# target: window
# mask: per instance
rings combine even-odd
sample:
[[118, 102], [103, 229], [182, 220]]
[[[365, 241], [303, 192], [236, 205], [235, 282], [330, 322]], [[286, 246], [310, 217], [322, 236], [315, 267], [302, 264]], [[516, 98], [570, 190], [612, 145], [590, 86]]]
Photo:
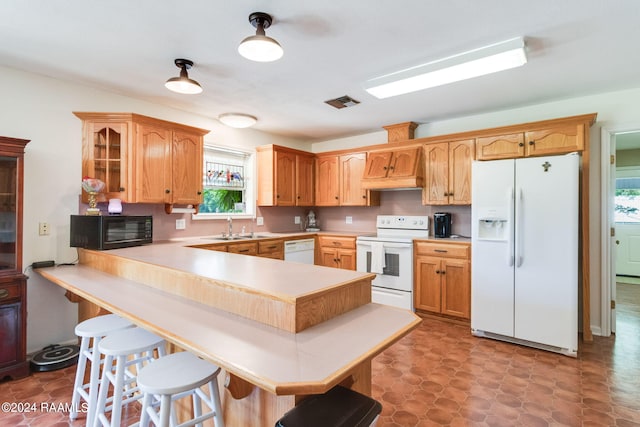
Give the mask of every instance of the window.
[[253, 216], [255, 209], [255, 201], [253, 180], [254, 162], [254, 154], [250, 152], [218, 146], [204, 146], [203, 181], [203, 202], [199, 207], [199, 214], [192, 215], [194, 219], [212, 219], [231, 216], [237, 217], [242, 216]]
[[615, 198], [615, 222], [619, 222], [636, 223], [640, 222], [640, 172], [634, 167], [635, 171], [629, 170], [617, 172]]

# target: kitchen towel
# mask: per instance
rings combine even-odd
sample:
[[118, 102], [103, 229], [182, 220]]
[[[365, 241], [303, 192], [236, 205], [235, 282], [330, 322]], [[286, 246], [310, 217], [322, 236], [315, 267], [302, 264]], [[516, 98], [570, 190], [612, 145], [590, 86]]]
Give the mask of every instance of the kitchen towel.
[[384, 242], [371, 242], [371, 260], [370, 273], [383, 274], [383, 270], [385, 266], [385, 259]]

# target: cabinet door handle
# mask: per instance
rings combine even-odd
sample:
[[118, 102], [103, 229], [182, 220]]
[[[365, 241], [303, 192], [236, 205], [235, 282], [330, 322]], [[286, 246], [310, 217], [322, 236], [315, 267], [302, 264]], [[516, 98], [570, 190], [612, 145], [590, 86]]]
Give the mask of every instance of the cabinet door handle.
[[337, 200], [340, 198], [337, 196], [335, 196], [335, 199]]
[[9, 291], [6, 289], [1, 289], [0, 292], [0, 299], [3, 299], [9, 296]]
[[366, 199], [366, 195], [362, 195], [362, 198], [365, 199]]
[[249, 249], [242, 249], [237, 251], [240, 253], [244, 253], [249, 252]]
[[170, 189], [165, 189], [165, 193], [168, 194], [170, 193]]
[[535, 141], [529, 141], [529, 145], [531, 146], [535, 145]]
[[384, 165], [383, 170], [387, 170], [388, 169], [386, 165], [385, 167]]
[[442, 272], [440, 270], [436, 270], [435, 272], [436, 274], [440, 274]]
[[125, 188], [123, 187], [119, 187], [119, 192], [124, 192], [125, 190]]
[[442, 253], [446, 253], [449, 251], [440, 249], [435, 249], [434, 252]]
[[275, 245], [271, 246], [268, 246], [267, 249], [275, 249], [278, 247]]
[[390, 170], [394, 170], [394, 166], [390, 166], [389, 168]]
[[278, 194], [277, 193], [276, 198], [280, 198], [280, 195]]
[[202, 195], [202, 191], [198, 191], [197, 194], [198, 195]]
[[523, 147], [524, 145], [523, 141], [522, 143], [521, 141], [518, 145], [520, 146], [518, 147]]

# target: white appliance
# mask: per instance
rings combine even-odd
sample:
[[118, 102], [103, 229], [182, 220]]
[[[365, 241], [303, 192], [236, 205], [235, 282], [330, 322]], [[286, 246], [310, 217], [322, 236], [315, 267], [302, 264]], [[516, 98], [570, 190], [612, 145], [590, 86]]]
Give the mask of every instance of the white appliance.
[[372, 302], [394, 306], [413, 311], [413, 238], [428, 238], [429, 224], [428, 216], [407, 216], [379, 215], [377, 219], [377, 234], [370, 236], [361, 236], [357, 238], [357, 271], [376, 273], [376, 277], [372, 282]]
[[472, 270], [471, 326], [473, 335], [503, 340], [553, 351], [577, 357], [578, 292], [579, 155], [571, 155], [474, 162], [472, 170]]
[[284, 260], [287, 261], [309, 264], [314, 264], [314, 239], [302, 239], [300, 240], [296, 240], [286, 241], [284, 244]]

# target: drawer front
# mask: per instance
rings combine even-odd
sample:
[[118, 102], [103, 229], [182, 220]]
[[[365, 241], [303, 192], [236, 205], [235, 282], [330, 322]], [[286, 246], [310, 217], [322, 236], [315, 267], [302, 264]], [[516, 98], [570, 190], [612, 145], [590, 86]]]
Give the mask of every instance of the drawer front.
[[427, 242], [416, 242], [416, 255], [422, 255], [457, 258], [468, 259], [470, 255], [470, 245], [462, 244], [451, 244]]
[[254, 242], [250, 243], [246, 243], [230, 245], [228, 247], [228, 252], [246, 255], [257, 255], [257, 244]]
[[279, 252], [284, 252], [284, 240], [272, 240], [270, 241], [258, 241], [258, 253], [261, 255]]
[[12, 300], [16, 299], [20, 297], [20, 286], [17, 284], [11, 284], [5, 285], [0, 286], [0, 305], [6, 301]]
[[331, 247], [349, 249], [356, 249], [356, 240], [354, 237], [332, 236], [319, 236], [319, 245], [323, 247]]

